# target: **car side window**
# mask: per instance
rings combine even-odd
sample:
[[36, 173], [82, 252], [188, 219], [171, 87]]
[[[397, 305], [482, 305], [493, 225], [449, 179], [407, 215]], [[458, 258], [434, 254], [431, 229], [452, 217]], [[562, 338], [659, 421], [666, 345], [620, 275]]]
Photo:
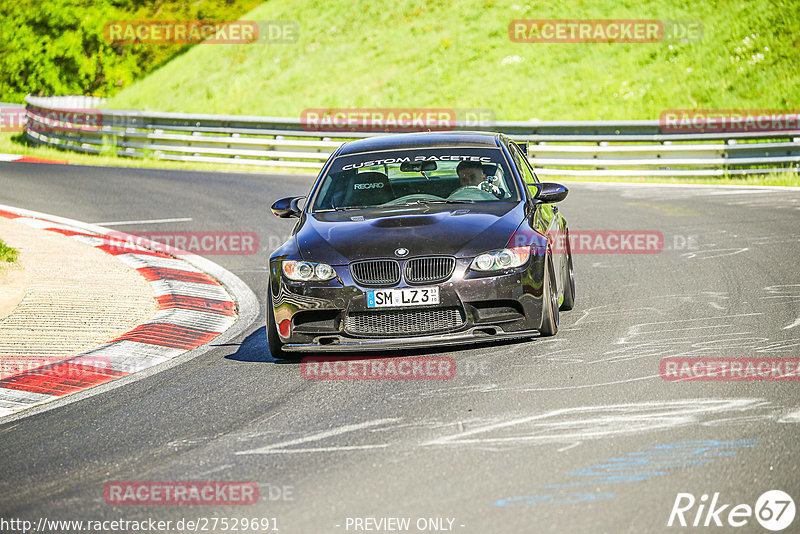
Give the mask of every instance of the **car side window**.
[[531, 164], [526, 155], [522, 154], [521, 154], [524, 160], [525, 165], [526, 167], [531, 173], [533, 177], [533, 181], [537, 183], [539, 183], [540, 182]]
[[538, 180], [532, 170], [527, 160], [527, 159], [515, 143], [512, 140], [509, 144], [515, 162], [523, 178], [523, 181], [527, 183], [538, 183]]

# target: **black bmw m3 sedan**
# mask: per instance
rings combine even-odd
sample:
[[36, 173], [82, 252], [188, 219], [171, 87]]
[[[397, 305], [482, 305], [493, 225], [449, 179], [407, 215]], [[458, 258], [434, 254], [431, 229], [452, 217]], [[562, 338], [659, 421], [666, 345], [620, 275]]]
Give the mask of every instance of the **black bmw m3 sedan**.
[[573, 308], [575, 292], [567, 223], [555, 204], [568, 195], [565, 186], [539, 181], [526, 158], [526, 147], [501, 134], [481, 132], [425, 132], [375, 137], [346, 142], [330, 156], [307, 196], [283, 198], [272, 205], [275, 216], [299, 218], [288, 241], [270, 255], [267, 299], [267, 335], [272, 357], [297, 357], [291, 353], [399, 349], [553, 335], [558, 330], [559, 311]]

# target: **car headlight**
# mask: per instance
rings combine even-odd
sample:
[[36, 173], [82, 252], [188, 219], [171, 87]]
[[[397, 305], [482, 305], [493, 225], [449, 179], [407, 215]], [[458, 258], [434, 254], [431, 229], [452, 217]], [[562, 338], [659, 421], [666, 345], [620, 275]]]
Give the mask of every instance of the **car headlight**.
[[325, 281], [330, 280], [336, 277], [336, 272], [330, 265], [323, 263], [316, 263], [303, 261], [289, 260], [282, 261], [282, 269], [284, 274], [288, 279], [296, 281]]
[[530, 255], [530, 248], [526, 246], [499, 250], [485, 253], [478, 255], [473, 261], [471, 265], [471, 269], [484, 272], [488, 271], [503, 270], [519, 267], [523, 265], [527, 262]]

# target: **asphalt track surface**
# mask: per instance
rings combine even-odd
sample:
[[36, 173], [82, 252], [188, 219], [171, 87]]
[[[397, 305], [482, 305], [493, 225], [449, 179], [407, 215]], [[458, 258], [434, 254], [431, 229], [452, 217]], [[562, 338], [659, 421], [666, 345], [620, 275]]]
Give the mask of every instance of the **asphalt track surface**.
[[[97, 520], [226, 517], [276, 517], [280, 533], [355, 532], [355, 518], [411, 518], [409, 532], [417, 532], [419, 518], [450, 518], [453, 532], [668, 532], [667, 521], [678, 493], [719, 494], [719, 503], [755, 505], [760, 494], [777, 488], [800, 500], [800, 399], [798, 382], [670, 382], [659, 378], [659, 362], [664, 356], [755, 357], [799, 357], [800, 348], [800, 191], [699, 187], [653, 187], [575, 184], [561, 208], [573, 230], [654, 230], [663, 233], [665, 249], [659, 254], [575, 254], [576, 309], [561, 316], [561, 329], [555, 338], [409, 354], [450, 356], [458, 363], [455, 379], [444, 381], [311, 381], [302, 379], [298, 364], [274, 361], [267, 352], [263, 303], [257, 320], [240, 336], [185, 363], [119, 388], [0, 426], [0, 514], [1, 518]], [[267, 209], [274, 198], [307, 192], [313, 177], [120, 169], [0, 163], [0, 202], [93, 223], [190, 217], [181, 223], [119, 226], [124, 231], [245, 231], [259, 234], [259, 254], [210, 257], [241, 278], [263, 300], [266, 287], [265, 256], [287, 236], [293, 222], [275, 219]], [[258, 482], [262, 494], [258, 503], [250, 506], [113, 506], [105, 503], [102, 490], [108, 481], [226, 480]], [[743, 528], [716, 531], [766, 532], [752, 516]], [[291, 491], [274, 501], [277, 486]], [[800, 532], [800, 517], [786, 531]], [[698, 505], [685, 514], [691, 523]]]

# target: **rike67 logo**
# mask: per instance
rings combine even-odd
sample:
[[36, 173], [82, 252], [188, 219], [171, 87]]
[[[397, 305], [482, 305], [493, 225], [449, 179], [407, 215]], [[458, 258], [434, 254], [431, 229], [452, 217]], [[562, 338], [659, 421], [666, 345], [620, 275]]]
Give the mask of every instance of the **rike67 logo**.
[[772, 531], [782, 531], [791, 525], [795, 517], [796, 510], [794, 501], [788, 494], [780, 490], [771, 490], [762, 494], [757, 500], [753, 508], [748, 504], [734, 505], [721, 501], [719, 492], [715, 492], [709, 499], [709, 494], [703, 494], [698, 500], [692, 493], [678, 493], [675, 500], [667, 523], [667, 527], [678, 526], [704, 527], [715, 526], [741, 527], [748, 524], [754, 516], [763, 528]]

